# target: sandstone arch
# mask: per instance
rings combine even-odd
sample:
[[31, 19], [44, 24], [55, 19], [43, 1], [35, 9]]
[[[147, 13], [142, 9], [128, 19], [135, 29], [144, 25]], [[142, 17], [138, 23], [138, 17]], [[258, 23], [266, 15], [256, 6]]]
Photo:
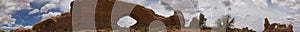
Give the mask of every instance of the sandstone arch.
[[111, 17], [111, 24], [112, 30], [114, 30], [114, 32], [115, 32], [115, 30], [122, 30], [123, 32], [126, 31], [127, 32], [128, 31], [129, 32], [129, 29], [125, 28], [121, 28], [121, 27], [117, 25], [118, 18], [119, 19], [124, 16], [129, 16], [131, 12], [136, 5], [134, 4], [124, 2], [120, 1], [114, 1], [114, 4], [112, 8]]
[[[117, 27], [116, 24], [112, 24], [115, 23], [116, 23], [116, 19], [119, 19], [120, 17], [128, 15], [129, 14], [125, 13], [124, 14], [121, 12], [113, 12], [115, 11], [114, 9], [115, 5], [117, 8], [118, 6], [116, 6], [116, 4], [119, 5], [117, 4], [121, 2], [119, 2], [114, 0], [99, 0], [97, 3], [96, 12], [98, 12], [94, 15], [96, 15], [96, 24], [95, 24], [97, 28], [97, 30], [102, 29], [117, 29], [121, 27]], [[148, 9], [142, 6], [138, 5], [134, 5], [135, 7], [134, 6], [133, 8], [129, 16], [130, 16], [139, 22], [136, 22], [138, 23], [133, 26], [131, 27], [149, 27], [149, 25], [152, 21], [156, 20], [160, 20], [166, 24], [166, 26], [178, 29], [180, 29], [181, 23], [179, 19], [178, 20], [178, 16], [172, 16], [167, 18], [162, 16], [160, 16], [156, 14], [150, 9]], [[129, 4], [129, 6], [133, 7], [131, 5], [132, 5], [134, 4]], [[122, 3], [126, 5], [129, 3], [125, 4], [127, 3]], [[106, 23], [110, 21], [111, 21], [111, 23]], [[119, 8], [121, 9], [125, 8], [123, 7], [124, 8]], [[124, 11], [127, 12], [129, 11]], [[113, 14], [116, 13], [118, 14]], [[107, 18], [110, 17], [112, 18]], [[121, 5], [123, 6], [125, 5]], [[98, 17], [99, 16], [101, 17]], [[100, 24], [97, 24], [98, 23]]]
[[[130, 16], [132, 17], [138, 21], [135, 25], [130, 28], [138, 30], [142, 30], [146, 29], [146, 31], [152, 21], [157, 20], [161, 20], [164, 24], [165, 22], [165, 26], [166, 25], [168, 30], [173, 31], [174, 29], [180, 29], [181, 27], [181, 22], [182, 24], [181, 20], [180, 20], [178, 15], [177, 14], [177, 12], [174, 13], [177, 15], [174, 15], [170, 17], [166, 18], [167, 17], [163, 17], [155, 14], [154, 13], [152, 10], [145, 8], [142, 6], [136, 6], [132, 12], [131, 12]], [[180, 30], [176, 30], [178, 31]]]

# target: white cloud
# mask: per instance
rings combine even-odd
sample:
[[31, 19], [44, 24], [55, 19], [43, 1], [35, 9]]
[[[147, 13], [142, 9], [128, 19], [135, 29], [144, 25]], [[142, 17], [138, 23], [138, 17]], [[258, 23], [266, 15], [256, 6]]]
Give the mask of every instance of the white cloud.
[[135, 4], [142, 4], [140, 3], [146, 0], [119, 0], [122, 1], [127, 2]]
[[50, 12], [47, 14], [42, 14], [41, 17], [42, 17], [41, 21], [45, 20], [58, 15], [59, 15], [63, 14], [59, 12]]
[[300, 7], [300, 2], [299, 4], [300, 0], [272, 0], [272, 2], [271, 0], [272, 4], [278, 4], [278, 6], [283, 7], [287, 7], [295, 11], [299, 11], [300, 9], [299, 5]]
[[34, 0], [31, 2], [43, 3], [47, 2], [52, 3], [59, 3], [61, 1], [59, 0]]
[[23, 25], [13, 24], [0, 24], [0, 29], [15, 29], [23, 27], [21, 26]]
[[9, 27], [4, 26], [0, 27], [0, 28], [5, 29], [16, 29], [21, 27]]
[[16, 19], [10, 17], [13, 17], [11, 15], [3, 14], [0, 13], [0, 21], [1, 19], [0, 24], [15, 24]]
[[166, 0], [168, 1], [163, 1], [161, 2], [166, 2], [166, 4], [167, 4], [171, 7], [176, 10], [180, 10], [181, 11], [183, 15], [185, 20], [183, 21], [185, 21], [185, 25], [183, 26], [188, 27], [189, 27], [191, 21], [193, 17], [195, 17], [199, 15], [201, 13], [199, 12], [203, 12], [202, 11], [198, 9], [198, 2], [199, 4], [198, 0]]
[[49, 12], [47, 11], [53, 8], [57, 8], [56, 4], [50, 3], [51, 4], [46, 4], [46, 5], [42, 7], [40, 11], [43, 12]]
[[32, 29], [33, 26], [26, 26], [23, 28]]
[[[28, 14], [31, 15], [29, 14], [34, 14], [40, 12], [47, 12], [51, 9], [61, 8], [59, 9], [64, 12], [69, 12], [70, 7], [70, 3], [74, 0], [34, 0], [31, 2], [41, 3], [50, 2], [46, 4], [41, 8], [39, 9], [41, 10], [35, 9], [34, 10], [29, 12]], [[51, 17], [46, 17], [46, 16], [41, 19], [43, 20]], [[45, 14], [41, 15], [42, 16]], [[49, 13], [48, 12], [48, 14], [49, 14]]]
[[131, 17], [129, 16], [126, 16], [122, 17], [118, 20], [117, 25], [119, 25], [121, 27], [129, 28], [131, 26], [137, 23], [137, 21]]
[[292, 7], [290, 7], [291, 9], [296, 10], [300, 10], [300, 4], [298, 4]]
[[[30, 6], [30, 4], [28, 4], [32, 1], [30, 0], [0, 0], [0, 24], [5, 24], [8, 26], [12, 26], [12, 24], [15, 24], [16, 19], [11, 17], [13, 16], [11, 14], [16, 12], [17, 11], [24, 9], [31, 9]], [[3, 25], [0, 25], [1, 26]]]
[[241, 0], [225, 0], [224, 2], [225, 6], [229, 6], [238, 7], [244, 7], [248, 5], [243, 1]]
[[40, 9], [35, 9], [31, 11], [27, 14], [29, 15], [34, 14], [40, 11], [38, 10]]
[[272, 0], [271, 2], [275, 4], [278, 4], [278, 6], [288, 6], [293, 5], [294, 1], [290, 0]]
[[69, 12], [70, 8], [70, 3], [74, 0], [61, 0], [61, 3], [59, 5], [61, 6], [59, 6], [61, 10], [61, 11], [65, 12]]
[[262, 8], [267, 8], [268, 6], [267, 0], [252, 0], [252, 1], [254, 4], [255, 5]]
[[157, 0], [148, 0], [143, 2], [142, 1], [141, 5], [146, 6], [148, 8], [152, 9], [154, 11], [152, 12], [156, 12], [154, 13], [165, 17], [169, 17], [173, 15], [174, 13], [174, 11], [170, 10], [169, 10], [162, 5], [160, 4], [162, 3]]
[[[56, 8], [60, 8], [61, 11], [65, 12], [69, 12], [70, 7], [70, 3], [74, 0], [35, 0], [31, 2], [41, 3], [50, 2], [48, 3], [41, 8], [40, 12], [46, 12], [51, 9]], [[34, 12], [36, 11], [31, 11]]]
[[[183, 14], [186, 22], [185, 23], [186, 25], [184, 26], [189, 26], [189, 22], [190, 23], [192, 18], [195, 17], [200, 14], [201, 10], [199, 9], [198, 8], [199, 4], [198, 6], [198, 0], [144, 0], [136, 1], [126, 0], [128, 1], [124, 0], [126, 2], [135, 2], [135, 4], [137, 4], [145, 6], [148, 8], [152, 9], [155, 13], [156, 14], [166, 17], [170, 17], [170, 16], [174, 15], [174, 11], [172, 10], [180, 10]], [[141, 2], [142, 1], [144, 2]]]

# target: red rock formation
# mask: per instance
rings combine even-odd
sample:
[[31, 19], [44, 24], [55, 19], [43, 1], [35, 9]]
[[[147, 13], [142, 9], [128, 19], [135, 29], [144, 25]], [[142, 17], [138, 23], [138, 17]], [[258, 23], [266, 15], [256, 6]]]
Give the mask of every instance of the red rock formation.
[[[65, 13], [62, 14], [62, 15], [54, 17], [51, 18], [40, 22], [34, 25], [31, 31], [40, 32], [68, 32], [72, 31], [72, 14], [69, 12]], [[173, 27], [175, 26], [180, 26], [180, 22], [175, 22], [173, 21], [178, 21], [177, 16], [172, 16], [169, 18], [167, 18], [157, 15], [151, 10], [139, 5], [137, 5], [133, 10], [131, 14], [129, 15], [138, 21], [139, 22], [135, 25], [133, 26], [138, 27], [148, 27], [150, 23], [154, 20], [162, 20], [166, 25], [170, 27], [173, 26]], [[111, 31], [111, 25], [110, 20], [112, 8], [113, 5], [115, 0], [98, 0], [96, 11], [97, 13], [95, 15], [97, 20], [95, 20], [96, 24], [96, 29], [103, 32], [104, 31]], [[28, 31], [23, 29], [18, 29], [16, 30], [12, 30], [12, 32], [19, 31]], [[179, 27], [177, 27], [178, 30]], [[173, 22], [170, 22], [171, 21]]]
[[293, 32], [293, 25], [289, 24], [288, 26], [285, 24], [275, 23], [269, 24], [269, 20], [266, 18], [265, 17], [265, 22], [264, 26], [265, 28], [263, 32]]
[[6, 32], [4, 30], [0, 30], [0, 32]]

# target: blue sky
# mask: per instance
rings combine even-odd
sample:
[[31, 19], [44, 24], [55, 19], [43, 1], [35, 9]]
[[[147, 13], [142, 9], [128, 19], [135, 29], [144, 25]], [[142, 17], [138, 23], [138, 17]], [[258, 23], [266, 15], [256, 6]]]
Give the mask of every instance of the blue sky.
[[63, 12], [59, 9], [51, 9], [47, 12], [37, 13], [29, 15], [27, 14], [32, 10], [27, 10], [17, 11], [17, 13], [13, 14], [13, 18], [17, 19], [16, 22], [16, 24], [20, 24], [26, 26], [30, 26], [36, 23], [37, 22], [41, 21], [41, 17], [42, 18], [40, 15], [49, 13], [50, 12]]
[[30, 3], [31, 8], [32, 8], [34, 9], [27, 10], [17, 11], [14, 15], [13, 13], [13, 17], [11, 17], [17, 19], [15, 23], [18, 24], [25, 26], [31, 26], [40, 21], [41, 21], [42, 17], [40, 15], [49, 13], [50, 12], [64, 12], [62, 11], [58, 8], [52, 8], [46, 12], [42, 12], [29, 15], [29, 12], [35, 9], [39, 9], [39, 10], [44, 6], [50, 2], [39, 3], [33, 2]]

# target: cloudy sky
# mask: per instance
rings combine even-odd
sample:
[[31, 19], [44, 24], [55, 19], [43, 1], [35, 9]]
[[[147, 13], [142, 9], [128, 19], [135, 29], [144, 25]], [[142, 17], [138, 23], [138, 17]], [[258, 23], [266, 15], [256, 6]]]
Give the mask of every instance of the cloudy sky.
[[7, 29], [22, 28], [30, 27], [37, 22], [47, 19], [54, 16], [59, 15], [64, 12], [69, 12], [69, 5], [72, 0], [0, 0], [0, 29]]
[[[186, 25], [184, 26], [188, 26], [190, 21], [193, 17], [198, 17], [198, 13], [203, 13], [206, 17], [208, 20], [206, 24], [206, 25], [211, 26], [213, 27], [216, 20], [222, 16], [226, 14], [232, 15], [236, 19], [236, 23], [234, 23], [235, 27], [241, 28], [244, 27], [248, 27], [257, 31], [262, 31], [263, 29], [264, 18], [269, 18], [272, 24], [273, 23], [293, 24], [294, 26], [294, 30], [297, 32], [300, 28], [300, 24], [299, 26], [300, 20], [300, 0], [188, 0], [184, 1], [176, 0], [138, 0], [140, 1], [132, 0], [124, 0], [125, 2], [129, 2], [137, 4], [142, 5], [148, 8], [153, 9], [156, 14], [168, 17], [174, 14], [173, 12], [175, 12], [172, 10], [181, 10], [184, 14]], [[50, 18], [53, 16], [59, 15], [64, 12], [69, 12], [69, 5], [72, 0], [0, 0], [0, 29], [12, 29], [17, 28], [30, 27], [37, 22]], [[134, 21], [129, 17], [124, 17], [126, 23], [127, 20]]]
[[[183, 0], [185, 1], [177, 0], [142, 0], [142, 3], [141, 1], [126, 0], [127, 2], [131, 2], [142, 5], [148, 8], [153, 9], [156, 14], [161, 15], [167, 17], [174, 14], [173, 11], [174, 10], [181, 10], [181, 13], [182, 11], [185, 18], [185, 26], [189, 26], [189, 23], [192, 17], [198, 17], [199, 13], [203, 13], [206, 17], [208, 19], [206, 23], [206, 25], [213, 27], [217, 24], [214, 23], [216, 22], [218, 18], [221, 18], [221, 16], [228, 14], [235, 18], [236, 19], [234, 25], [234, 27], [239, 28], [247, 27], [259, 32], [263, 31], [264, 18], [268, 18], [271, 23], [291, 24], [294, 25], [294, 31], [296, 31], [300, 30], [300, 0]], [[167, 7], [171, 7], [171, 9], [169, 8]]]

